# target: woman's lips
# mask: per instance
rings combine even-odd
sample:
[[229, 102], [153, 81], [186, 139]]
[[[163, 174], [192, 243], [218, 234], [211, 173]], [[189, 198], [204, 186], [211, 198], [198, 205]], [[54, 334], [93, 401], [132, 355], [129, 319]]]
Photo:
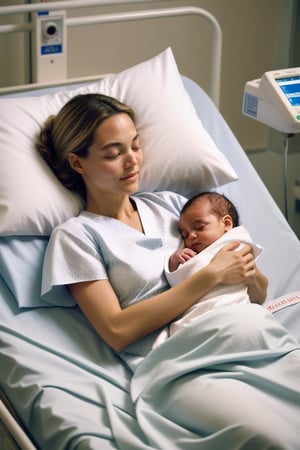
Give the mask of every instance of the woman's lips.
[[135, 180], [137, 178], [138, 174], [138, 172], [134, 172], [134, 173], [129, 174], [121, 178], [121, 180], [125, 181], [127, 180], [131, 181], [129, 180]]

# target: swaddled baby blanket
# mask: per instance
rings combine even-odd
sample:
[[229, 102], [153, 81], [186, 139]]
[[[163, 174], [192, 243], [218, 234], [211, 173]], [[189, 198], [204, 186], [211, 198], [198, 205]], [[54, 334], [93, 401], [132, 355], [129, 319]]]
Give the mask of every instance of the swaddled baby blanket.
[[[169, 327], [165, 328], [154, 343], [154, 348], [170, 336], [180, 329], [187, 326], [196, 318], [201, 314], [215, 308], [237, 303], [246, 303], [250, 302], [246, 287], [243, 283], [236, 285], [222, 285], [213, 289], [200, 300], [185, 312], [183, 316], [171, 323]], [[170, 286], [176, 285], [185, 279], [198, 271], [207, 265], [219, 250], [229, 243], [235, 241], [240, 241], [241, 244], [237, 250], [246, 244], [251, 244], [255, 258], [259, 256], [263, 250], [261, 246], [253, 242], [247, 230], [243, 226], [238, 226], [228, 231], [216, 241], [185, 263], [180, 265], [176, 271], [170, 272], [168, 268], [168, 261], [166, 261], [165, 269], [165, 273]]]

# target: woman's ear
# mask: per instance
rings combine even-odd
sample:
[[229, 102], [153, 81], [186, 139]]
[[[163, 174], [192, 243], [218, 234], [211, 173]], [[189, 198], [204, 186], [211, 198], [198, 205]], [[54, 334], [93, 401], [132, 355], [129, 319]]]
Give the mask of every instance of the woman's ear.
[[224, 224], [224, 231], [227, 231], [233, 228], [233, 221], [230, 215], [225, 215], [222, 219], [222, 220]]
[[81, 158], [77, 155], [74, 153], [70, 153], [68, 156], [68, 161], [71, 168], [76, 172], [82, 175], [84, 173], [84, 169], [82, 165]]

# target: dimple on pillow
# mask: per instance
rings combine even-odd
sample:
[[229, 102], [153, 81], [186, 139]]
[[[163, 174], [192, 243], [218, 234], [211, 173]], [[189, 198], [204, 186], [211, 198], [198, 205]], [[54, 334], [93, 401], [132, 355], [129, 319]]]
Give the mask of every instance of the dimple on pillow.
[[75, 90], [63, 91], [50, 95], [9, 98], [0, 98], [0, 235], [49, 235], [54, 227], [74, 215], [78, 214], [82, 206], [80, 198], [63, 187], [36, 151], [35, 142], [41, 127], [49, 115], [54, 114], [72, 97], [80, 93], [98, 92], [115, 97], [131, 106], [136, 112], [136, 123], [143, 145], [144, 163], [140, 176], [140, 191], [174, 190], [188, 197], [197, 191], [210, 189], [237, 180], [237, 175], [224, 155], [220, 152], [211, 138], [204, 128], [184, 87], [171, 49], [169, 48], [155, 57], [114, 75], [109, 76], [97, 82]]

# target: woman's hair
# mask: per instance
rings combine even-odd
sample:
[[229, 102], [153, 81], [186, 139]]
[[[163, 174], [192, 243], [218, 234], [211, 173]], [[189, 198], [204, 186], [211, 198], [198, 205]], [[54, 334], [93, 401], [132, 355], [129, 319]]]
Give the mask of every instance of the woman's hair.
[[236, 208], [232, 202], [224, 195], [216, 192], [202, 192], [189, 199], [182, 209], [181, 214], [185, 211], [191, 206], [201, 199], [205, 198], [209, 200], [211, 207], [212, 211], [217, 217], [221, 218], [229, 214], [232, 219], [233, 223], [233, 227], [239, 226], [239, 217], [238, 212]]
[[86, 189], [81, 175], [74, 171], [70, 165], [68, 159], [68, 154], [73, 153], [81, 157], [88, 157], [88, 149], [93, 143], [95, 131], [102, 122], [112, 116], [121, 113], [127, 113], [134, 122], [135, 116], [133, 109], [111, 97], [101, 94], [89, 94], [77, 95], [64, 105], [57, 115], [49, 117], [42, 128], [38, 139], [36, 145], [38, 151], [61, 182], [65, 187], [78, 193], [85, 199], [86, 195]]

